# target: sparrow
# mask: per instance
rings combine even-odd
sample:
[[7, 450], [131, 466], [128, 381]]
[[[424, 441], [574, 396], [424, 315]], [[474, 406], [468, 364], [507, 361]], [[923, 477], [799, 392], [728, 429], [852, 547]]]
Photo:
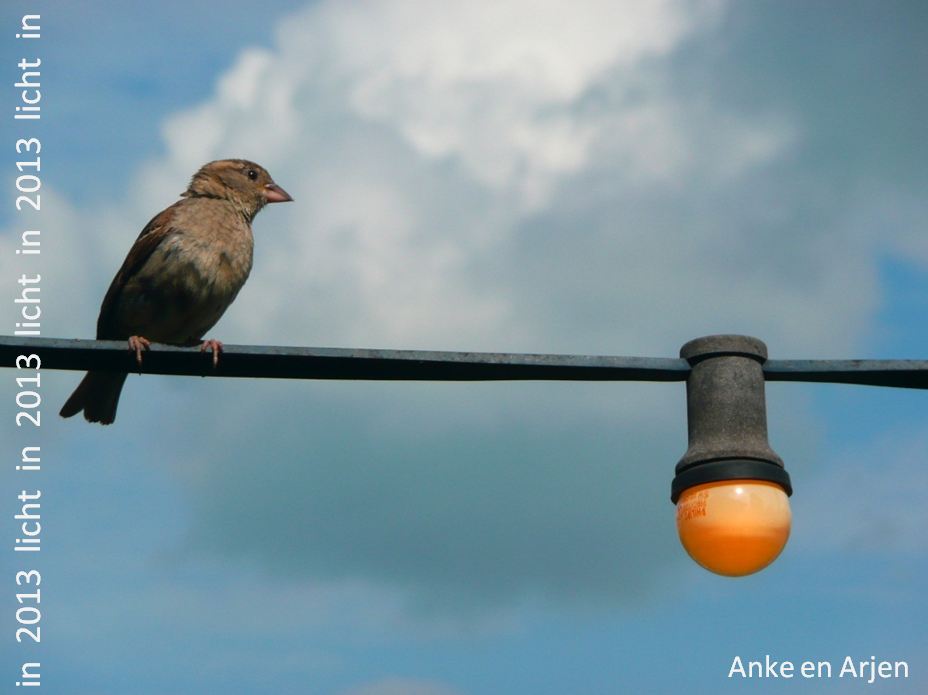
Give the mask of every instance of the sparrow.
[[[266, 204], [291, 201], [291, 196], [275, 183], [265, 168], [244, 159], [212, 161], [196, 171], [181, 199], [155, 216], [142, 230], [105, 294], [97, 321], [97, 340], [125, 340], [141, 366], [142, 353], [153, 342], [182, 346], [197, 345], [207, 331], [213, 327], [238, 294], [249, 275], [253, 260], [253, 238], [251, 222]], [[86, 420], [108, 425], [114, 421], [121, 391], [128, 373], [89, 371], [59, 412], [65, 419], [82, 411]], [[223, 346], [218, 340], [203, 340], [200, 351], [210, 351], [215, 366]]]

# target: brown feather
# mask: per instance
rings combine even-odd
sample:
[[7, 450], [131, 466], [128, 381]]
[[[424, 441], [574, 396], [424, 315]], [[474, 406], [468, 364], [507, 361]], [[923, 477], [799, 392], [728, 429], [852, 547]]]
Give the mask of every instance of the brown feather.
[[153, 252], [172, 231], [170, 224], [176, 207], [181, 204], [178, 202], [167, 208], [151, 219], [138, 236], [109, 287], [102, 302], [97, 324], [97, 340], [110, 340], [125, 339], [130, 336], [120, 334], [111, 323], [111, 317], [113, 310], [128, 279], [135, 275], [150, 257]]

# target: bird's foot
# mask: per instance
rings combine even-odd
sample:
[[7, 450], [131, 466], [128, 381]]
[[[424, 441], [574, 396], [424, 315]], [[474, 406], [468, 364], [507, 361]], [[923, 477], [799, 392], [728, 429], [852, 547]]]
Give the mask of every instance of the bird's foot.
[[214, 369], [218, 366], [219, 356], [223, 349], [223, 344], [221, 341], [213, 339], [207, 339], [209, 340], [204, 340], [200, 347], [200, 351], [203, 352], [210, 351], [212, 354], [212, 360]]
[[150, 348], [151, 342], [146, 338], [142, 336], [129, 336], [128, 343], [129, 350], [135, 352], [137, 364], [141, 367], [142, 363], [142, 354], [143, 350], [147, 350]]

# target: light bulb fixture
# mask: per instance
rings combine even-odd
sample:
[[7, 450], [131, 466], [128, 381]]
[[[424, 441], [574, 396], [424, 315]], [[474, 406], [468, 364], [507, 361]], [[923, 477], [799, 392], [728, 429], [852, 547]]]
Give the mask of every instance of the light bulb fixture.
[[692, 366], [687, 381], [688, 450], [677, 465], [670, 498], [677, 506], [677, 528], [682, 545], [694, 560], [709, 571], [726, 576], [743, 576], [759, 571], [774, 561], [785, 546], [789, 536], [791, 516], [788, 499], [792, 492], [790, 480], [782, 461], [768, 444], [763, 364], [767, 358], [766, 345], [756, 338], [733, 335], [718, 335], [694, 339], [681, 348], [680, 355]]

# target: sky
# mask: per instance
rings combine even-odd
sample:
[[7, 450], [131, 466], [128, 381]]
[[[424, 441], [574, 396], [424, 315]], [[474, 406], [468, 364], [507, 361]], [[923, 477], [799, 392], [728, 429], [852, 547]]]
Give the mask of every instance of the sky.
[[[253, 275], [211, 335], [232, 344], [506, 351], [674, 357], [683, 343], [702, 334], [741, 333], [764, 339], [773, 358], [926, 358], [928, 294], [928, 160], [924, 146], [928, 107], [928, 12], [922, 2], [601, 0], [440, 3], [412, 0], [155, 3], [29, 3], [15, 0], [0, 10], [7, 79], [24, 49], [11, 38], [23, 13], [42, 13], [43, 120], [31, 131], [42, 138], [43, 336], [92, 338], [100, 299], [140, 228], [178, 196], [200, 164], [239, 156], [260, 162], [296, 200], [258, 215]], [[317, 695], [609, 695], [613, 693], [924, 693], [928, 688], [927, 542], [928, 394], [897, 389], [780, 383], [767, 385], [770, 440], [793, 479], [793, 535], [779, 560], [759, 574], [735, 580], [711, 575], [692, 563], [678, 544], [669, 493], [674, 466], [687, 447], [683, 384], [321, 382], [129, 376], [115, 424], [105, 428], [55, 415], [80, 375], [46, 370], [42, 383], [42, 644], [31, 653], [9, 639], [0, 654], [3, 682], [11, 683], [26, 653], [41, 656], [45, 690], [72, 695], [275, 692]], [[733, 659], [762, 660], [903, 660], [910, 677], [882, 682], [728, 678]], [[0, 470], [0, 506], [9, 540], [22, 476], [12, 468], [26, 437], [15, 425], [12, 385], [0, 407], [6, 463]], [[22, 223], [9, 205], [0, 208], [0, 282], [10, 334], [23, 259], [13, 254]], [[15, 592], [6, 581], [4, 623], [11, 630]], [[8, 117], [1, 130], [7, 146], [24, 131]], [[8, 579], [18, 558], [7, 550], [0, 561]]]

